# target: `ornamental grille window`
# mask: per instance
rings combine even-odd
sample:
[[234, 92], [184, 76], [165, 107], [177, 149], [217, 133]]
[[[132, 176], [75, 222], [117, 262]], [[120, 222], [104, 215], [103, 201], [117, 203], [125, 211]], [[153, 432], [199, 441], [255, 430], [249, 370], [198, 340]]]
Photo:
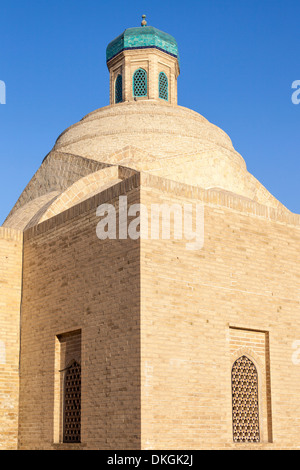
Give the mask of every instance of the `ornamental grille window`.
[[122, 84], [122, 75], [119, 74], [115, 82], [115, 103], [119, 103], [123, 101]]
[[133, 76], [133, 92], [134, 96], [147, 96], [147, 72], [143, 69], [140, 69], [136, 70]]
[[65, 376], [64, 401], [64, 443], [81, 443], [81, 366], [75, 360], [66, 371]]
[[159, 75], [159, 98], [163, 99], [167, 101], [168, 101], [168, 79], [165, 73], [163, 72], [162, 71]]
[[260, 442], [259, 419], [258, 388], [258, 376], [256, 368], [252, 361], [245, 356], [241, 356], [234, 364], [232, 370], [232, 393], [233, 415], [233, 440], [238, 443], [245, 442]]

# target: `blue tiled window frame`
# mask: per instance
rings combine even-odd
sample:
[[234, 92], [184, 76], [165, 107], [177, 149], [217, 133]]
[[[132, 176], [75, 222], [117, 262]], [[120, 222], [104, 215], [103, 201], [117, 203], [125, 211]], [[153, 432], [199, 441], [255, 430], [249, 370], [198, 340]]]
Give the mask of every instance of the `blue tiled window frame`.
[[[165, 101], [169, 101], [169, 83], [167, 75], [163, 72], [160, 72], [159, 75], [159, 98], [165, 100]], [[165, 79], [166, 81], [166, 97], [162, 96], [163, 95], [162, 90], [162, 79]]]
[[[136, 97], [143, 97], [148, 95], [147, 75], [147, 71], [146, 70], [142, 68], [139, 68], [134, 72], [133, 77], [133, 84], [132, 82], [133, 90], [133, 96]], [[135, 78], [138, 72], [142, 72], [141, 71], [144, 73], [145, 81], [144, 85], [145, 91], [145, 93], [143, 94], [136, 94], [136, 89]]]
[[121, 74], [119, 74], [116, 79], [115, 82], [115, 104], [123, 102], [123, 78]]

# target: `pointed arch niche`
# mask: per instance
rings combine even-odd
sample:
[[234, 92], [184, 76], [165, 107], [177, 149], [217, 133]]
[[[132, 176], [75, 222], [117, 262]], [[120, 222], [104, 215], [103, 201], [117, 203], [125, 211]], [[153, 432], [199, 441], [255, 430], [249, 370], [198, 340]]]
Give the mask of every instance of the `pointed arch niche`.
[[81, 431], [81, 370], [81, 330], [76, 330], [57, 335], [55, 345], [55, 366], [54, 389], [54, 444], [80, 444], [82, 436]]
[[235, 444], [254, 444], [266, 442], [272, 442], [272, 411], [269, 336], [268, 331], [263, 331], [239, 328], [232, 326], [229, 329], [230, 362], [230, 406], [232, 418], [232, 442]]

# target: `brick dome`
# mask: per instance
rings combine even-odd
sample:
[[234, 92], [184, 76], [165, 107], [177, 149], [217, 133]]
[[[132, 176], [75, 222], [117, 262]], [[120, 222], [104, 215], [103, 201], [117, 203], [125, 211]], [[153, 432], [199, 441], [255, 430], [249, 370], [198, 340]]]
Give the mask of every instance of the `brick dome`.
[[58, 138], [53, 149], [44, 160], [41, 167], [25, 189], [3, 225], [23, 230], [58, 213], [119, 182], [130, 172], [141, 172], [204, 189], [230, 193], [241, 196], [251, 201], [282, 210], [288, 211], [255, 177], [248, 172], [243, 158], [234, 148], [230, 139], [226, 133], [199, 114], [187, 108], [160, 103], [155, 100], [126, 102], [101, 108], [85, 116], [82, 120], [65, 130]]
[[196, 112], [184, 107], [167, 105], [153, 100], [120, 103], [99, 109], [89, 114], [63, 132], [57, 140], [53, 150], [59, 152], [76, 155], [111, 165], [122, 165], [138, 171], [142, 171], [183, 183], [189, 184], [206, 189], [217, 188], [234, 193], [260, 203], [273, 207], [283, 206], [247, 170], [246, 163], [240, 154], [235, 150], [229, 137], [225, 132]]
[[[162, 159], [171, 155], [191, 154], [209, 147], [216, 149], [220, 152], [226, 152], [231, 154], [231, 159], [237, 164], [245, 168], [245, 163], [243, 159], [234, 149], [230, 138], [224, 131], [212, 124], [205, 118], [196, 112], [181, 106], [171, 106], [156, 101], [146, 100], [148, 101], [127, 102], [101, 108], [87, 115], [83, 119], [66, 129], [58, 138], [55, 145], [55, 150], [65, 151], [102, 161], [106, 154], [110, 155], [128, 145], [132, 145], [152, 154], [156, 160]], [[112, 163], [109, 156], [107, 163]]]

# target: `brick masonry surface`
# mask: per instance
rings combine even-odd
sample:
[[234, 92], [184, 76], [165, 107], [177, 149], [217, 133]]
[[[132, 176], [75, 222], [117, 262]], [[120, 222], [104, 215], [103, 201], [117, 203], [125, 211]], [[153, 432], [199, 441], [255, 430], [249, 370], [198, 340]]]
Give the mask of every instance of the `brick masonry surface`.
[[[293, 344], [300, 336], [300, 320], [299, 277], [300, 273], [299, 252], [300, 231], [299, 226], [293, 226], [253, 214], [244, 214], [221, 205], [205, 204], [205, 237], [203, 250], [198, 251], [186, 251], [185, 241], [163, 240], [142, 240], [141, 245], [141, 349], [142, 403], [142, 449], [254, 448], [299, 448], [300, 424], [299, 403], [300, 390], [299, 365], [292, 363]], [[231, 369], [235, 360], [243, 354], [253, 357], [259, 372], [259, 387], [262, 425], [261, 443], [253, 445], [233, 444], [232, 431]], [[173, 192], [167, 192], [162, 182], [154, 187], [146, 180], [140, 197], [143, 204], [193, 202], [188, 190], [177, 193], [173, 185]]]
[[230, 208], [223, 204], [205, 203], [205, 245], [199, 252], [186, 250], [186, 240], [99, 241], [96, 235], [96, 208], [100, 203], [110, 201], [117, 206], [119, 194], [127, 193], [131, 203], [195, 203], [200, 201], [188, 186], [171, 184], [161, 178], [133, 175], [127, 180], [25, 232], [22, 320], [19, 445], [20, 449], [43, 448], [71, 448], [68, 444], [55, 442], [55, 408], [56, 337], [71, 331], [82, 330], [82, 443], [76, 448], [123, 449], [149, 449], [248, 448], [250, 445], [232, 444], [231, 368], [238, 355], [247, 354], [256, 362], [260, 376], [261, 415], [262, 425], [261, 441], [255, 448], [299, 448], [299, 367], [292, 362], [293, 342], [300, 337], [298, 284], [299, 264], [297, 249], [299, 242], [299, 226]]
[[[140, 296], [139, 241], [126, 240], [118, 241], [112, 240], [100, 241], [95, 234], [98, 220], [95, 210], [101, 199], [96, 197], [84, 204], [91, 203], [91, 208], [78, 215], [72, 209], [39, 225], [39, 234], [30, 228], [25, 234], [22, 318], [22, 343], [20, 395], [19, 449], [29, 449], [70, 448], [70, 445], [55, 442], [54, 416], [55, 402], [55, 346], [57, 336], [72, 331], [81, 330], [82, 338], [81, 354], [82, 378], [82, 443], [76, 447], [108, 449], [119, 448], [130, 449], [140, 449]], [[102, 203], [110, 193], [110, 201], [117, 206], [118, 200], [115, 188], [102, 193]], [[133, 186], [128, 192], [129, 203], [137, 203], [139, 199], [139, 190]], [[119, 190], [125, 187], [120, 184]]]
[[22, 276], [22, 255], [23, 233], [15, 230], [0, 227], [0, 341], [0, 450], [11, 450], [17, 448], [18, 430], [18, 417], [19, 383], [20, 319], [21, 286]]

